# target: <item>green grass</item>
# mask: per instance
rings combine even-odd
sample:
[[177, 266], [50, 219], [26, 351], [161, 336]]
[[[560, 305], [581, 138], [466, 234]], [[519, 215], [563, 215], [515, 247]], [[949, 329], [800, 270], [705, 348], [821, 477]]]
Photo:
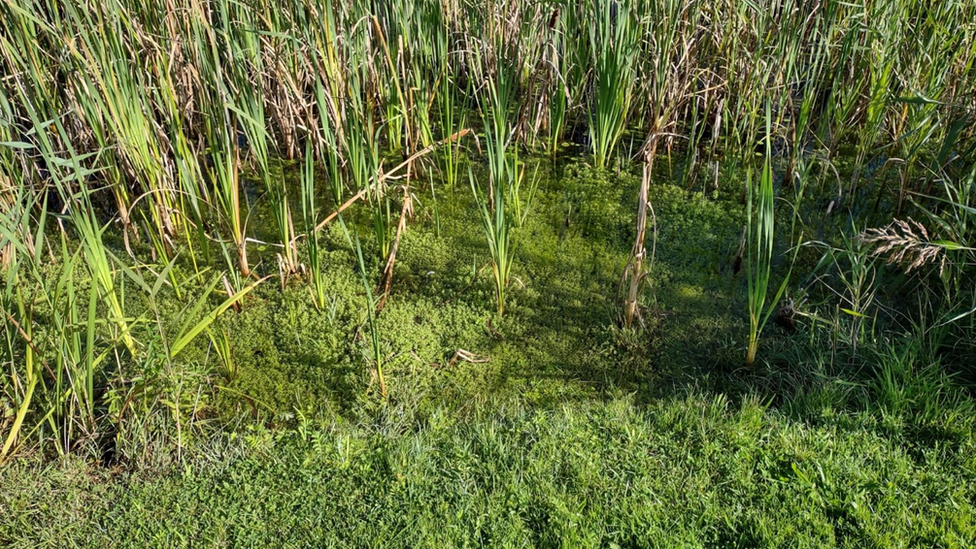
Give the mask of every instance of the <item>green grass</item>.
[[271, 431], [257, 426], [212, 443], [186, 464], [154, 473], [118, 474], [74, 460], [49, 465], [25, 461], [0, 472], [5, 489], [0, 496], [0, 542], [9, 547], [83, 546], [154, 547], [268, 546], [292, 547], [967, 547], [976, 542], [976, 464], [972, 440], [921, 443], [885, 431], [872, 415], [827, 414], [814, 423], [793, 421], [748, 399], [736, 405], [716, 396], [690, 395], [643, 407], [626, 398], [543, 411], [509, 405], [493, 413], [437, 411], [417, 422], [389, 416], [363, 426], [302, 424], [295, 430]]

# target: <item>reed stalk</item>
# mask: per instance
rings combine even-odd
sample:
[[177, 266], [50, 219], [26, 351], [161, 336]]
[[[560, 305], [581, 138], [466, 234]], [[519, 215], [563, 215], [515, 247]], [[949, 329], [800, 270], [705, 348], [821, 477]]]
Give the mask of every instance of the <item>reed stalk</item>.
[[339, 221], [350, 248], [355, 252], [359, 275], [365, 294], [365, 307], [367, 318], [367, 327], [369, 331], [371, 356], [382, 398], [387, 398], [387, 391], [384, 374], [385, 358], [382, 351], [380, 330], [377, 313], [377, 307], [378, 303], [368, 277], [361, 245], [358, 236], [351, 233], [339, 215]]
[[[747, 221], [747, 246], [746, 269], [748, 308], [750, 323], [746, 365], [751, 368], [754, 364], [758, 350], [759, 338], [762, 330], [777, 307], [787, 287], [789, 280], [789, 274], [784, 278], [771, 302], [767, 303], [768, 294], [772, 273], [775, 238], [775, 221], [773, 179], [771, 163], [771, 154], [768, 146], [756, 192], [754, 187], [751, 168], [747, 168], [747, 201], [746, 205]], [[768, 142], [771, 135], [771, 116], [769, 104], [766, 105], [766, 133]]]
[[302, 220], [305, 232], [305, 246], [308, 257], [308, 272], [311, 284], [310, 289], [314, 303], [317, 309], [322, 310], [326, 308], [328, 300], [325, 283], [322, 272], [321, 257], [316, 226], [318, 218], [318, 210], [316, 203], [314, 160], [311, 142], [307, 146], [301, 177]]

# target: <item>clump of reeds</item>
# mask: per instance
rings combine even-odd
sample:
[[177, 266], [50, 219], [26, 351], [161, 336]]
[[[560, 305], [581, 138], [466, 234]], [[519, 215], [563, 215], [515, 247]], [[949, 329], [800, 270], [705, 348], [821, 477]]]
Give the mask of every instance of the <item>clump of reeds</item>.
[[638, 18], [632, 11], [631, 2], [613, 2], [595, 1], [586, 13], [589, 17], [589, 35], [593, 70], [592, 105], [588, 111], [588, 119], [594, 162], [597, 167], [605, 167], [627, 126], [635, 82], [634, 73], [641, 35]]

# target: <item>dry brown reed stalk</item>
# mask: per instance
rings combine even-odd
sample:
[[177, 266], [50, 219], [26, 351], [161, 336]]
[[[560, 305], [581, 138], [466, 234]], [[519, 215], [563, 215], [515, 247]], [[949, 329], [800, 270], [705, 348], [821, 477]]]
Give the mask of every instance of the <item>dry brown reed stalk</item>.
[[[635, 239], [627, 265], [624, 270], [620, 285], [621, 290], [624, 294], [623, 301], [624, 313], [623, 320], [626, 327], [631, 327], [635, 319], [640, 320], [639, 299], [647, 273], [644, 263], [646, 252], [645, 243], [648, 213], [650, 213], [654, 226], [654, 246], [656, 246], [657, 227], [656, 218], [649, 196], [649, 191], [658, 142], [657, 133], [650, 138], [644, 153], [645, 157], [638, 201], [638, 212]], [[653, 263], [654, 249], [652, 249], [649, 263]]]
[[[400, 171], [410, 166], [412, 163], [443, 145], [449, 145], [472, 133], [471, 129], [466, 128], [454, 133], [450, 136], [419, 151], [390, 170], [384, 173], [378, 174], [376, 183], [373, 184], [377, 189], [388, 180], [397, 177]], [[349, 199], [314, 227], [314, 231], [320, 231], [339, 216], [342, 212], [353, 204], [366, 196], [370, 189], [364, 188]], [[291, 245], [304, 235], [297, 235]]]
[[928, 264], [938, 264], [940, 277], [942, 275], [946, 262], [945, 246], [931, 240], [925, 227], [909, 217], [907, 221], [895, 219], [889, 226], [882, 228], [871, 228], [860, 233], [859, 238], [864, 243], [875, 247], [871, 255], [878, 256], [887, 255], [887, 264], [892, 265], [897, 264], [905, 269], [906, 274]]

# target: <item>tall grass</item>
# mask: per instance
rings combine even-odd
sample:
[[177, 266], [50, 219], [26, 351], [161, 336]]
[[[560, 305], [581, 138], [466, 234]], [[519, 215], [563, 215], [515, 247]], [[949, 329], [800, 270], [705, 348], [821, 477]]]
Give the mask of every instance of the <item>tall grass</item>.
[[589, 130], [593, 152], [594, 164], [598, 167], [605, 167], [626, 127], [636, 80], [634, 76], [641, 33], [636, 13], [630, 2], [610, 2], [594, 1], [588, 5], [586, 14], [589, 20], [589, 36], [593, 70], [592, 105], [588, 111]]
[[[498, 2], [425, 1], [379, 5], [361, 0], [288, 0], [283, 7], [262, 0], [228, 1], [169, 0], [153, 6], [129, 2], [64, 4], [57, 0], [19, 0], [4, 5], [3, 40], [4, 87], [12, 114], [22, 121], [27, 108], [14, 92], [18, 82], [29, 83], [35, 108], [62, 113], [66, 136], [80, 155], [96, 150], [112, 157], [102, 173], [128, 237], [148, 236], [162, 257], [172, 253], [176, 236], [196, 234], [196, 243], [205, 250], [214, 239], [229, 242], [238, 270], [247, 277], [246, 212], [236, 180], [251, 158], [261, 171], [270, 155], [297, 157], [310, 139], [317, 158], [328, 162], [336, 204], [342, 203], [341, 173], [351, 177], [358, 192], [375, 168], [373, 145], [410, 155], [436, 140], [434, 128], [440, 126], [442, 138], [459, 128], [474, 89], [468, 85], [491, 77], [495, 65], [478, 61], [480, 42], [505, 44], [523, 104], [513, 106], [513, 139], [531, 147], [544, 127], [552, 148], [574, 124], [585, 123], [596, 165], [606, 165], [627, 126], [645, 127], [670, 149], [678, 142], [692, 155], [687, 168], [692, 174], [700, 148], [712, 155], [723, 141], [746, 146], [757, 136], [745, 126], [752, 112], [769, 100], [777, 117], [794, 128], [794, 143], [815, 134], [832, 152], [848, 138], [857, 141], [861, 165], [879, 143], [901, 160], [902, 198], [917, 188], [913, 160], [926, 153], [926, 143], [937, 142], [962, 110], [975, 108], [971, 94], [976, 38], [968, 25], [976, 9], [966, 2], [947, 2], [930, 11], [919, 1], [829, 3], [808, 15], [797, 0], [779, 0], [763, 10], [747, 3], [700, 4], [681, 0], [647, 0], [527, 5]], [[279, 209], [280, 245], [291, 238], [281, 192], [268, 193]], [[459, 173], [455, 146], [445, 154], [445, 171], [451, 180]], [[383, 206], [376, 210], [389, 229], [395, 225]], [[218, 236], [207, 219], [223, 218]], [[246, 136], [246, 153], [237, 152], [239, 136]]]
[[[59, 162], [40, 153], [56, 171], [51, 174], [57, 193], [70, 212], [59, 216], [57, 236], [49, 238], [48, 194], [36, 192], [24, 185], [19, 188], [15, 205], [0, 214], [0, 247], [9, 253], [4, 275], [5, 285], [0, 304], [4, 319], [2, 393], [15, 405], [15, 420], [1, 433], [0, 462], [25, 443], [38, 443], [41, 448], [63, 454], [84, 447], [89, 449], [111, 443], [114, 436], [127, 437], [118, 431], [128, 427], [130, 414], [167, 415], [175, 420], [177, 447], [182, 447], [181, 428], [199, 412], [182, 399], [193, 392], [183, 393], [174, 361], [212, 322], [258, 284], [258, 280], [211, 310], [209, 299], [220, 279], [219, 275], [178, 318], [178, 325], [161, 313], [156, 299], [169, 283], [175, 259], [149, 278], [114, 255], [104, 241], [105, 226], [97, 223], [90, 195], [85, 184], [77, 195], [69, 192], [70, 183], [82, 183], [99, 171], [82, 165], [82, 158]], [[129, 378], [144, 382], [143, 395], [153, 395], [152, 407], [136, 410], [134, 406], [111, 407], [112, 395], [129, 386]], [[131, 299], [146, 300], [149, 311], [133, 318], [126, 304]], [[167, 367], [158, 371], [132, 370], [157, 361]], [[38, 328], [37, 317], [49, 319]], [[179, 299], [173, 293], [167, 299]], [[152, 345], [158, 339], [162, 347]]]

